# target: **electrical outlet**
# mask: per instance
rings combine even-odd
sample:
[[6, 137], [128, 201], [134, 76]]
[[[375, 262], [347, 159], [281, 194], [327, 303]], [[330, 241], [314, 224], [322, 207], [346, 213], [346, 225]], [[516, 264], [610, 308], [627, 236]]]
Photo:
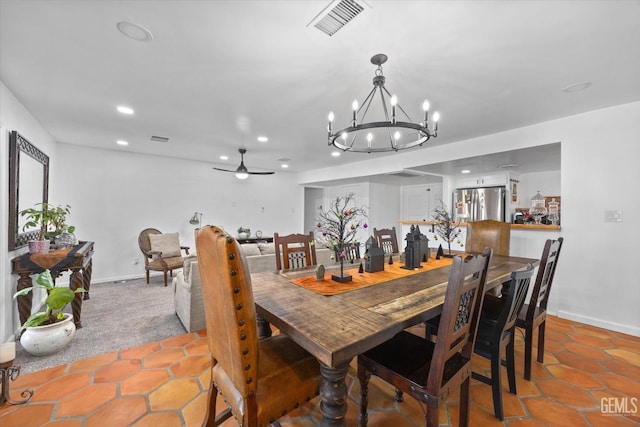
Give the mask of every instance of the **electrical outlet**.
[[621, 222], [623, 221], [622, 216], [622, 210], [605, 210], [604, 217], [605, 215], [605, 222]]

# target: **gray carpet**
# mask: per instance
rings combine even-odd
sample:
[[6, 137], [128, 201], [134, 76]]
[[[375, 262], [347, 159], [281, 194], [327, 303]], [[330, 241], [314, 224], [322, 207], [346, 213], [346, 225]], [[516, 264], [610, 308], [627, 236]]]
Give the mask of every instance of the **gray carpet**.
[[[145, 279], [137, 279], [124, 282], [116, 282], [92, 284], [90, 291], [90, 299], [83, 301], [81, 317], [83, 327], [78, 329], [75, 336], [68, 347], [57, 353], [46, 356], [31, 356], [16, 342], [16, 358], [13, 364], [21, 366], [21, 373], [27, 373], [71, 362], [104, 353], [120, 350], [186, 333], [174, 310], [173, 289], [171, 285], [164, 287], [162, 276], [151, 277], [149, 286], [145, 283]], [[65, 311], [70, 311], [70, 305]]]

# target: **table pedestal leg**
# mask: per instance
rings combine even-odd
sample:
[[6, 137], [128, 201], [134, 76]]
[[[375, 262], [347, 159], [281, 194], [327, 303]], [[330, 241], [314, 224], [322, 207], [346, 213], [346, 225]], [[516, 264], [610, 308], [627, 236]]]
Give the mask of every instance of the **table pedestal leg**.
[[[24, 324], [31, 314], [32, 306], [32, 292], [30, 292], [23, 296], [18, 296], [17, 299], [18, 308], [21, 325]], [[20, 291], [33, 285], [29, 273], [21, 273], [18, 280], [17, 287], [17, 291]]]
[[272, 336], [272, 333], [271, 328], [269, 322], [264, 319], [260, 314], [257, 314], [256, 317], [257, 326], [258, 330], [258, 337], [261, 338], [267, 338]]
[[322, 382], [320, 390], [321, 398], [321, 410], [323, 416], [320, 425], [323, 427], [346, 426], [345, 416], [347, 411], [346, 399], [347, 395], [346, 377], [349, 366], [349, 362], [337, 367], [329, 367], [321, 363], [320, 366], [322, 377]]
[[86, 300], [90, 299], [90, 294], [89, 296], [92, 272], [92, 260], [89, 260], [89, 262], [86, 267], [83, 268], [83, 280], [84, 288], [87, 292], [83, 294], [83, 299]]
[[[74, 321], [76, 328], [82, 328], [81, 319], [81, 313], [83, 297], [83, 293], [77, 293], [75, 297], [71, 304]], [[74, 291], [78, 289], [83, 287], [83, 276], [79, 268], [73, 268], [71, 274], [69, 288]]]

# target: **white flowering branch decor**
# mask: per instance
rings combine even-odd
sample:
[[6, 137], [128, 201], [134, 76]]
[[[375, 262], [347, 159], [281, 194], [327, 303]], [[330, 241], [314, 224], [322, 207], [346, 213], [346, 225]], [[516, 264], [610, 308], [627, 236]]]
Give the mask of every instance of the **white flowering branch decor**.
[[436, 234], [433, 239], [438, 240], [438, 236], [448, 243], [448, 250], [449, 254], [447, 256], [452, 256], [451, 251], [451, 243], [458, 238], [462, 231], [459, 225], [461, 223], [452, 220], [450, 215], [445, 206], [442, 202], [441, 207], [434, 210], [433, 218], [436, 222], [435, 227]]
[[340, 262], [340, 275], [332, 275], [332, 280], [339, 282], [348, 282], [352, 280], [351, 275], [345, 275], [343, 267], [344, 261], [347, 256], [347, 251], [354, 248], [358, 243], [356, 239], [357, 232], [361, 229], [366, 229], [369, 225], [366, 223], [367, 213], [364, 207], [358, 206], [353, 193], [349, 193], [346, 197], [337, 197], [331, 204], [330, 208], [325, 211], [320, 205], [316, 215], [317, 226], [319, 233], [316, 233], [317, 244], [334, 251]]

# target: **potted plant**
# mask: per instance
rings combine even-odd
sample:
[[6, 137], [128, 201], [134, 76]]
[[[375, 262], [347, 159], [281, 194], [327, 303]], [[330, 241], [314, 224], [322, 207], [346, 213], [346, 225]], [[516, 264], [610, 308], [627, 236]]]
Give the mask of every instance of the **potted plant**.
[[438, 236], [448, 243], [448, 254], [443, 255], [446, 257], [453, 257], [451, 250], [451, 242], [457, 239], [461, 232], [459, 225], [459, 222], [452, 220], [450, 215], [442, 201], [441, 202], [441, 206], [434, 210], [433, 218], [436, 222], [435, 226], [436, 232], [433, 239], [438, 240]]
[[46, 203], [37, 203], [35, 207], [26, 209], [20, 212], [21, 216], [25, 217], [26, 221], [23, 227], [23, 231], [27, 229], [35, 228], [39, 228], [39, 232], [38, 241], [29, 241], [29, 251], [32, 253], [48, 253], [50, 245], [50, 238], [55, 238], [64, 233], [68, 233], [72, 236], [66, 236], [65, 245], [71, 241], [71, 245], [75, 244], [75, 237], [73, 234], [75, 227], [66, 225], [67, 215], [70, 214], [70, 205], [60, 206], [56, 206]]
[[[76, 294], [86, 292], [84, 288], [79, 288], [74, 291], [65, 287], [56, 287], [55, 283], [49, 270], [45, 270], [36, 277], [36, 284], [46, 290], [48, 294], [45, 302], [46, 311], [32, 314], [22, 326], [24, 330], [20, 339], [21, 344], [26, 351], [35, 356], [50, 354], [59, 351], [69, 343], [75, 334], [76, 329], [72, 313], [63, 313], [64, 308], [75, 299]], [[32, 291], [34, 286], [17, 291], [13, 296], [14, 300], [19, 296], [23, 296]]]
[[251, 231], [249, 228], [243, 228], [242, 226], [238, 228], [238, 237], [241, 239], [246, 239], [250, 237]]

